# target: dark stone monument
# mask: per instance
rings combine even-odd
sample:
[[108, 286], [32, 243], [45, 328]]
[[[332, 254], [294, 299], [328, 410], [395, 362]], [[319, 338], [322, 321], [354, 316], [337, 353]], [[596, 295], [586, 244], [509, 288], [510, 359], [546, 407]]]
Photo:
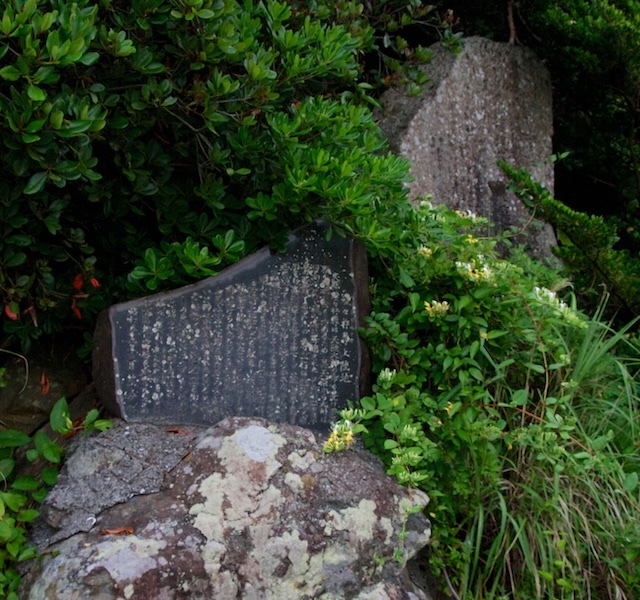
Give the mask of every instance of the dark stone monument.
[[334, 236], [328, 242], [325, 238], [326, 224], [316, 222], [291, 234], [285, 254], [272, 254], [267, 247], [211, 278], [183, 288], [112, 306], [98, 318], [93, 359], [97, 390], [106, 407], [125, 420], [177, 424], [214, 424], [228, 416], [254, 416], [325, 431], [348, 400], [357, 398], [368, 389], [369, 364], [366, 350], [356, 331], [368, 309], [368, 280], [365, 250], [357, 240]]

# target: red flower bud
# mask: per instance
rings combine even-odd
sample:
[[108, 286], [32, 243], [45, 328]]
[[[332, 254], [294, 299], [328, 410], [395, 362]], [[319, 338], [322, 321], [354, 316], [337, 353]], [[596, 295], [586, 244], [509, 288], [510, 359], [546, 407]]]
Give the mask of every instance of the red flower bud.
[[76, 291], [80, 291], [83, 287], [84, 279], [83, 275], [80, 273], [75, 276], [73, 283], [73, 287]]

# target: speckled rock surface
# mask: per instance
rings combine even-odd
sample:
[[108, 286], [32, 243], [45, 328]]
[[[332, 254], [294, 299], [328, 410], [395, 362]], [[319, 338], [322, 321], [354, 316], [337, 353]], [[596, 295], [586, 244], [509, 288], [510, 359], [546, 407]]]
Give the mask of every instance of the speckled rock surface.
[[[402, 599], [425, 598], [419, 590], [410, 588], [404, 565], [429, 539], [430, 525], [421, 512], [407, 516], [412, 506], [424, 507], [429, 500], [424, 493], [401, 488], [385, 474], [379, 461], [366, 451], [354, 449], [324, 456], [321, 441], [306, 429], [249, 418], [226, 419], [206, 432], [169, 434], [163, 428], [120, 426], [101, 442], [102, 453], [96, 453], [96, 440], [89, 440], [93, 462], [70, 458], [60, 486], [69, 485], [79, 499], [91, 488], [95, 494], [98, 474], [109, 488], [117, 488], [122, 481], [126, 490], [120, 497], [105, 490], [105, 502], [93, 502], [91, 510], [83, 509], [78, 502], [65, 513], [58, 507], [48, 511], [51, 531], [67, 531], [67, 537], [50, 545], [39, 539], [48, 552], [25, 576], [20, 597], [33, 600], [112, 599], [304, 599]], [[127, 446], [135, 455], [140, 436], [165, 445], [158, 450], [161, 466], [153, 469], [141, 490], [125, 477]], [[65, 522], [82, 522], [91, 522], [91, 530], [72, 532]], [[392, 557], [397, 549], [403, 549], [405, 559], [399, 562]], [[52, 499], [59, 505], [61, 491], [56, 489]], [[157, 470], [166, 471], [158, 484]], [[166, 443], [172, 436], [185, 441]]]
[[[383, 109], [378, 121], [393, 150], [409, 160], [414, 181], [409, 184], [412, 199], [432, 194], [434, 203], [443, 203], [454, 209], [473, 212], [488, 217], [498, 231], [529, 221], [530, 215], [515, 196], [507, 190], [507, 180], [496, 163], [500, 159], [529, 170], [534, 178], [553, 192], [553, 168], [549, 158], [552, 153], [552, 90], [548, 71], [531, 50], [478, 37], [465, 38], [462, 52], [457, 56], [440, 44], [432, 45], [433, 61], [422, 67], [431, 79], [419, 96], [409, 97], [402, 88], [388, 90], [381, 99]], [[520, 240], [530, 245], [532, 253], [539, 257], [550, 256], [549, 246], [556, 243], [551, 226], [528, 226], [529, 235]]]

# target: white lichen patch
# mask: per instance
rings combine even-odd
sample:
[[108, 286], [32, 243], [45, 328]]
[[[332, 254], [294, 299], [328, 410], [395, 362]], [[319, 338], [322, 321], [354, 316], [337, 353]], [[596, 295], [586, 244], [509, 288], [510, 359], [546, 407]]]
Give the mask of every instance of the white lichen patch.
[[[226, 551], [226, 535], [230, 531], [239, 531], [251, 526], [253, 546], [260, 546], [260, 537], [264, 545], [271, 532], [270, 525], [266, 522], [282, 501], [281, 492], [269, 481], [282, 465], [275, 458], [278, 450], [285, 442], [283, 438], [260, 426], [249, 426], [222, 440], [217, 453], [225, 473], [214, 473], [200, 482], [197, 491], [205, 500], [190, 507], [190, 514], [195, 517], [193, 524], [208, 540], [203, 551], [205, 568], [212, 581], [221, 582], [220, 598], [238, 584], [234, 579], [220, 572], [221, 561]], [[260, 571], [261, 560], [247, 561], [244, 568], [249, 569], [253, 566]], [[263, 523], [255, 521], [260, 519], [265, 519]]]
[[189, 513], [195, 516], [194, 526], [201, 531], [204, 536], [209, 540], [221, 540], [223, 535], [224, 527], [224, 512], [223, 505], [226, 495], [223, 487], [224, 477], [219, 473], [214, 473], [202, 481], [198, 487], [198, 491], [205, 499], [203, 503], [194, 504], [190, 509]]
[[317, 462], [318, 456], [317, 454], [309, 451], [304, 451], [301, 453], [294, 451], [287, 456], [287, 460], [290, 466], [295, 469], [306, 470], [312, 465]]
[[264, 574], [268, 577], [272, 577], [274, 572], [284, 563], [288, 565], [287, 571], [280, 576], [284, 578], [299, 577], [307, 572], [309, 565], [308, 545], [306, 541], [300, 539], [299, 531], [293, 530], [278, 537], [274, 537], [267, 539], [260, 551], [261, 556], [255, 556], [261, 560]]
[[264, 427], [251, 425], [238, 431], [231, 437], [242, 451], [251, 459], [258, 462], [265, 462], [274, 458], [279, 446], [283, 445], [286, 441], [280, 436], [274, 434]]
[[251, 470], [251, 484], [260, 487], [265, 486], [268, 480], [282, 465], [275, 459], [279, 447], [284, 445], [285, 441], [282, 437], [272, 433], [266, 428], [258, 426], [249, 426], [238, 431], [231, 436], [224, 439], [218, 452], [218, 456], [228, 473], [238, 473], [251, 467], [246, 457], [255, 463], [255, 468]]
[[257, 499], [256, 505], [251, 514], [251, 518], [254, 519], [265, 517], [270, 515], [283, 501], [281, 491], [275, 486], [271, 485]]
[[160, 540], [172, 537], [175, 533], [175, 529], [178, 525], [175, 520], [157, 521], [150, 521], [141, 531], [137, 532], [146, 539], [153, 539]]
[[160, 551], [166, 547], [166, 541], [141, 539], [133, 535], [128, 535], [121, 538], [114, 538], [96, 545], [95, 549], [95, 557], [89, 571], [101, 567], [106, 569], [114, 581], [121, 583], [138, 579], [146, 572], [157, 568], [158, 564], [156, 557]]
[[213, 540], [208, 540], [201, 549], [201, 554], [204, 564], [205, 570], [212, 580], [213, 581], [220, 570], [222, 558], [226, 552], [226, 548], [223, 543]]
[[378, 520], [375, 513], [376, 505], [374, 501], [367, 499], [362, 499], [359, 503], [357, 507], [352, 507], [337, 511], [332, 510], [328, 513], [331, 518], [331, 527], [335, 530], [341, 530], [349, 532], [350, 536], [354, 541], [361, 540], [370, 540], [373, 535], [373, 530], [375, 525]]
[[379, 524], [381, 528], [385, 531], [387, 540], [390, 539], [393, 534], [393, 527], [391, 519], [386, 517], [381, 517], [379, 520]]
[[285, 476], [284, 480], [286, 485], [295, 493], [302, 491], [304, 487], [302, 480], [300, 476], [294, 473], [289, 472]]
[[264, 523], [256, 528], [256, 534], [252, 537], [254, 549], [240, 570], [243, 577], [252, 583], [243, 589], [243, 599], [251, 599], [260, 600], [264, 598], [285, 599], [285, 598], [316, 597], [316, 592], [322, 588], [326, 582], [326, 576], [323, 569], [324, 553], [310, 554], [307, 542], [300, 538], [299, 532], [295, 529], [276, 537], [270, 525]]

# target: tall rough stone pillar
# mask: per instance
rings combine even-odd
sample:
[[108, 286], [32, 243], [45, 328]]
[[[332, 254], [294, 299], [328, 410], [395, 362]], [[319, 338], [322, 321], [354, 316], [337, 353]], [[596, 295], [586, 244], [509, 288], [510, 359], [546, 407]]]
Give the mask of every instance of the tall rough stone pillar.
[[[552, 91], [548, 71], [528, 49], [477, 37], [464, 39], [463, 51], [457, 56], [440, 44], [433, 45], [433, 60], [423, 68], [431, 79], [419, 96], [409, 97], [402, 88], [389, 90], [382, 97], [383, 108], [380, 124], [393, 149], [411, 162], [414, 180], [410, 185], [412, 198], [431, 194], [435, 203], [443, 203], [454, 209], [469, 210], [486, 217], [495, 225], [494, 231], [502, 231], [513, 225], [520, 226], [531, 218], [516, 196], [507, 190], [507, 180], [496, 163], [501, 159], [517, 167], [528, 169], [534, 178], [553, 191], [553, 167], [548, 158], [552, 153]], [[550, 256], [549, 246], [557, 243], [552, 229], [549, 225], [530, 224], [522, 241], [529, 245], [533, 254], [539, 257]]]

